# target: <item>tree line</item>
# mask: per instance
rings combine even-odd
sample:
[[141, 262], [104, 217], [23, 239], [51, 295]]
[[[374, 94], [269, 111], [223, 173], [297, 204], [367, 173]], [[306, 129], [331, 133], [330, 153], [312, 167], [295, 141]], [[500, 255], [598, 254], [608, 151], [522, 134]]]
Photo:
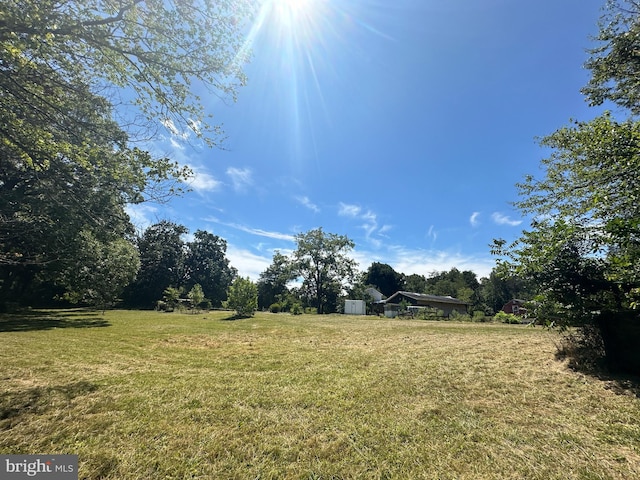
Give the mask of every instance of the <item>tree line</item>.
[[[44, 265], [33, 265], [31, 269], [9, 265], [1, 265], [2, 280], [1, 301], [6, 305], [50, 306], [54, 300], [105, 308], [117, 305], [129, 308], [155, 308], [160, 300], [172, 304], [195, 295], [195, 305], [217, 308], [227, 305], [229, 291], [241, 288], [241, 284], [234, 286], [235, 281], [252, 282], [238, 277], [238, 273], [226, 256], [227, 243], [223, 238], [203, 230], [196, 230], [191, 237], [185, 226], [169, 221], [160, 221], [128, 240], [120, 239], [103, 244], [84, 231], [80, 233], [80, 250], [72, 265], [64, 267], [52, 277], [38, 274], [52, 268]], [[280, 311], [313, 311], [321, 314], [340, 312], [346, 298], [372, 300], [365, 292], [367, 287], [374, 287], [387, 296], [401, 290], [438, 295], [449, 295], [468, 302], [473, 308], [491, 316], [514, 296], [532, 296], [524, 282], [503, 279], [494, 272], [487, 278], [478, 279], [474, 272], [452, 269], [447, 272], [433, 272], [430, 276], [400, 274], [387, 264], [374, 262], [362, 273], [350, 255], [355, 244], [346, 236], [328, 233], [320, 228], [296, 235], [296, 249], [288, 257], [276, 251], [269, 267], [261, 273], [255, 285], [256, 308]]]

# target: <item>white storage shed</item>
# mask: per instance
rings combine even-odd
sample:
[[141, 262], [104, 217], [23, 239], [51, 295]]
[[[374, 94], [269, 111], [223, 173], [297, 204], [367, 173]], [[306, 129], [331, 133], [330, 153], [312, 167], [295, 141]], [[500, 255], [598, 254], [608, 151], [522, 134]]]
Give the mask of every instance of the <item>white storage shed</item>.
[[344, 314], [355, 315], [366, 315], [366, 305], [364, 300], [345, 300]]

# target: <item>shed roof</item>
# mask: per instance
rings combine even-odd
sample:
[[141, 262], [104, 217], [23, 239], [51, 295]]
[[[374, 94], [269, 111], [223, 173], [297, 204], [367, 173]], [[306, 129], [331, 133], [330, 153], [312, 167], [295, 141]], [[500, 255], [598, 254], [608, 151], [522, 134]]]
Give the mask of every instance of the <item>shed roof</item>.
[[403, 291], [399, 291], [392, 295], [392, 296], [385, 300], [385, 303], [395, 303], [394, 301], [397, 297], [402, 296], [408, 297], [420, 302], [433, 302], [453, 304], [460, 305], [468, 305], [468, 303], [450, 296], [441, 296], [426, 294], [416, 293]]

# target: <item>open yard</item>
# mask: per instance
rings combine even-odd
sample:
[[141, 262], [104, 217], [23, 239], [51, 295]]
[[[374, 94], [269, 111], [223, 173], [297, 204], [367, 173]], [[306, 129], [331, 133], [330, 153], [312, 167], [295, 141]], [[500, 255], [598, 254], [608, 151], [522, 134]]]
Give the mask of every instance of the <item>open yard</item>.
[[618, 382], [593, 378], [570, 370], [554, 357], [557, 334], [538, 328], [502, 325], [394, 320], [365, 317], [257, 314], [254, 318], [230, 321], [225, 313], [186, 314], [127, 311], [95, 312], [69, 310], [0, 317], [0, 453], [78, 453], [81, 479], [167, 479], [171, 478], [262, 479], [396, 479], [621, 479], [640, 478], [640, 399]]

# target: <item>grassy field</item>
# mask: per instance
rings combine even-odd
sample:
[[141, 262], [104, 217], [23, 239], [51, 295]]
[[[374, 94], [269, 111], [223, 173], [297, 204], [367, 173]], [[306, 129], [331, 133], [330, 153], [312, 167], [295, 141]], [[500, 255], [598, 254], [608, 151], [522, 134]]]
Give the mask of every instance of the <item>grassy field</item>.
[[414, 321], [340, 316], [301, 316], [258, 314], [254, 318], [230, 321], [223, 312], [195, 314], [114, 311], [104, 314], [73, 310], [0, 317], [0, 453], [64, 453], [80, 455], [80, 479], [172, 479], [195, 478], [236, 479], [397, 479], [640, 479], [640, 399], [617, 383], [575, 373], [554, 357], [558, 334], [537, 328], [504, 325]]

